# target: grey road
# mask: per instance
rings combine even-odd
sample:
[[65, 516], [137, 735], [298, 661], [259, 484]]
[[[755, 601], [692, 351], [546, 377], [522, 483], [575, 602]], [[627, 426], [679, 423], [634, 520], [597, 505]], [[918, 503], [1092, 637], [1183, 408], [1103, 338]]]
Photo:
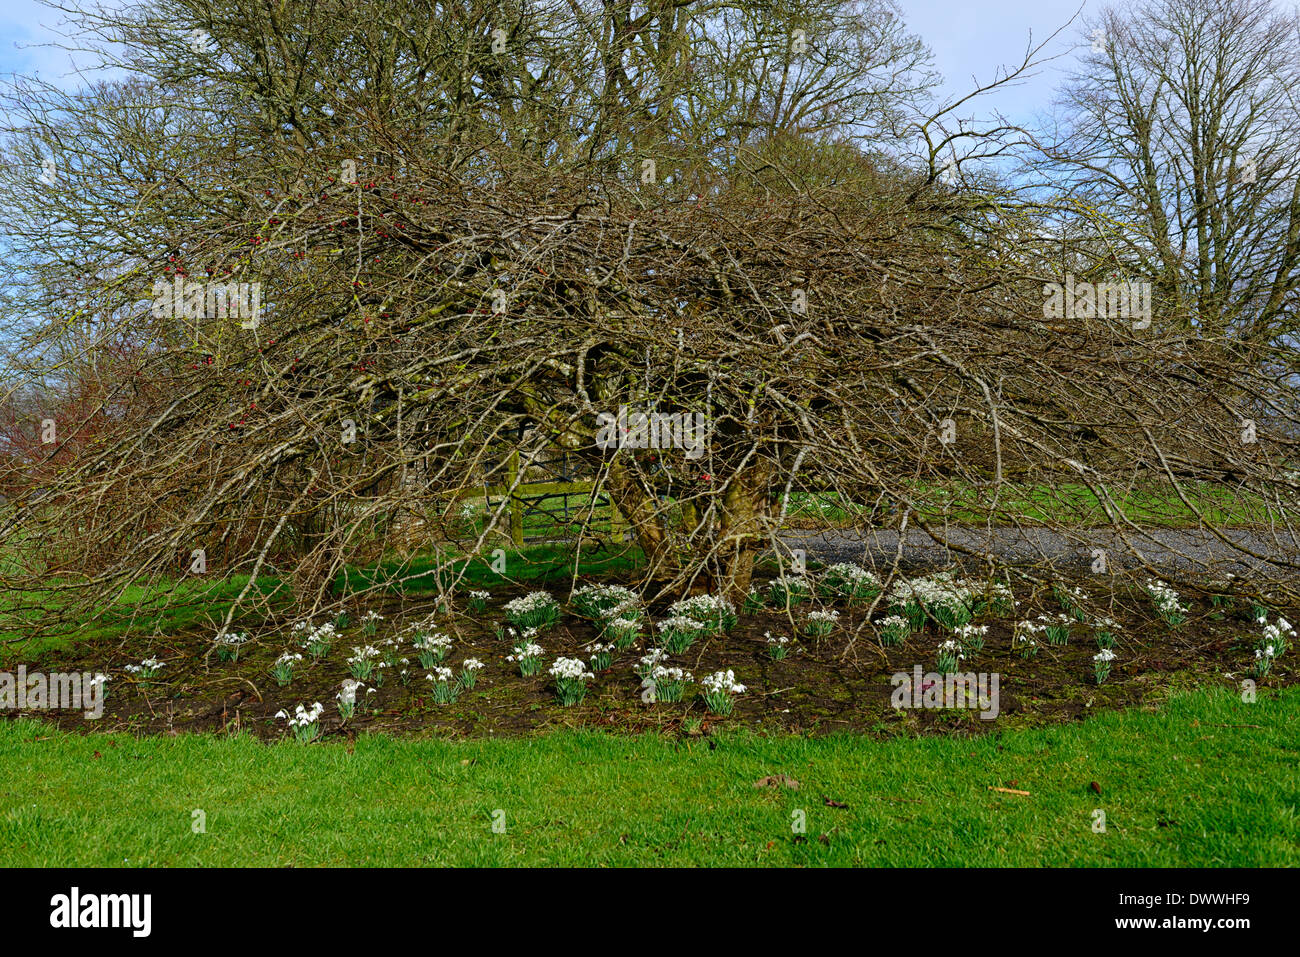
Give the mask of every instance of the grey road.
[[905, 567], [941, 567], [953, 564], [982, 564], [989, 555], [998, 563], [1025, 564], [1046, 563], [1065, 570], [1103, 572], [1108, 568], [1144, 568], [1218, 580], [1230, 573], [1237, 576], [1300, 580], [1300, 536], [1243, 530], [1225, 530], [1221, 538], [1208, 531], [1174, 529], [1116, 532], [1110, 529], [1078, 530], [1067, 534], [1044, 528], [993, 527], [951, 527], [935, 531], [942, 541], [919, 529], [910, 529], [901, 544], [897, 530], [840, 531], [807, 533], [787, 532], [780, 537], [789, 548], [803, 548], [809, 557], [824, 562], [855, 561], [870, 567], [890, 566], [897, 556]]

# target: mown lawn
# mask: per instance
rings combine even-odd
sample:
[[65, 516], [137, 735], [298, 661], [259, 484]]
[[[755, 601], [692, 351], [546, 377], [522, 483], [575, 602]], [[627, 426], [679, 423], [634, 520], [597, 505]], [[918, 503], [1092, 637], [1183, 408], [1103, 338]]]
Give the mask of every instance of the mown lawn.
[[[926, 522], [979, 525], [991, 521], [995, 524], [1065, 525], [1078, 528], [1110, 527], [1114, 521], [1100, 498], [1086, 486], [1072, 483], [1049, 485], [1023, 485], [1011, 483], [982, 490], [961, 484], [946, 486], [930, 483], [916, 483], [910, 503]], [[1112, 503], [1125, 520], [1149, 528], [1196, 528], [1207, 522], [1226, 527], [1256, 527], [1277, 519], [1279, 512], [1259, 496], [1202, 483], [1188, 485], [1185, 490], [1191, 507], [1166, 488], [1114, 490]], [[862, 503], [851, 503], [838, 493], [792, 492], [788, 512], [790, 519], [808, 518], [851, 526], [870, 514], [870, 509]], [[884, 502], [887, 511], [899, 508], [897, 502]], [[993, 511], [995, 491], [997, 508]]]
[[[178, 631], [219, 622], [248, 582], [248, 575], [234, 574], [222, 579], [167, 581], [158, 585], [129, 587], [113, 604], [66, 633], [31, 638], [32, 624], [62, 600], [55, 592], [0, 592], [0, 665], [13, 661], [33, 660], [46, 651], [66, 647], [73, 642], [87, 643]], [[550, 580], [567, 581], [576, 570], [571, 546], [540, 544], [503, 550], [509, 575], [494, 572], [491, 558], [458, 556], [450, 552], [389, 560], [368, 566], [349, 566], [334, 579], [335, 595], [354, 594], [370, 588], [382, 593], [418, 595], [435, 592], [461, 574], [460, 590], [498, 587], [506, 582], [536, 582], [539, 586]], [[600, 576], [627, 572], [645, 563], [641, 549], [628, 545], [612, 556], [584, 552], [576, 566], [578, 576]], [[273, 575], [263, 575], [255, 587], [275, 605], [287, 605], [293, 596], [289, 583]]]
[[[460, 742], [372, 737], [307, 746], [210, 736], [71, 735], [34, 721], [0, 721], [0, 864], [113, 866], [206, 865], [666, 865], [1297, 866], [1300, 858], [1300, 691], [1263, 692], [1254, 705], [1219, 690], [1173, 697], [1157, 711], [1107, 713], [1079, 723], [970, 738], [764, 737], [750, 734], [674, 739], [588, 732]], [[767, 775], [789, 775], [800, 789], [753, 786]], [[206, 814], [206, 833], [193, 833], [196, 808]], [[1106, 833], [1093, 832], [1096, 809], [1106, 812]], [[990, 791], [990, 785], [1028, 791], [1028, 796]], [[802, 813], [807, 834], [793, 830]]]

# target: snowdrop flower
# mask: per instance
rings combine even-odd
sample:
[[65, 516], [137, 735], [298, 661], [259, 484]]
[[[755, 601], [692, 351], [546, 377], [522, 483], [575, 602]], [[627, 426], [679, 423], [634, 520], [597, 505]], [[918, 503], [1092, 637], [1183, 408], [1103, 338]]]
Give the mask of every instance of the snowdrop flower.
[[150, 678], [155, 676], [165, 667], [165, 663], [154, 657], [149, 657], [142, 660], [139, 665], [128, 665], [124, 667], [124, 670], [132, 674], [137, 674], [144, 678]]
[[579, 614], [586, 617], [604, 621], [624, 617], [637, 620], [641, 614], [641, 600], [637, 594], [624, 586], [616, 585], [593, 585], [580, 586], [573, 592], [572, 601]]
[[655, 649], [641, 658], [634, 672], [643, 678], [649, 678], [656, 667], [669, 657], [667, 652], [662, 649]]
[[528, 658], [539, 657], [545, 653], [543, 647], [535, 643], [528, 643], [515, 649], [516, 654], [507, 656], [508, 661], [516, 661], [522, 658]]
[[729, 669], [711, 674], [700, 680], [706, 705], [711, 712], [724, 716], [729, 715], [734, 707], [734, 696], [747, 691], [746, 686], [737, 682], [733, 671]]
[[790, 641], [789, 637], [783, 635], [773, 637], [770, 631], [764, 634], [768, 648], [768, 655], [774, 660], [781, 660], [787, 657]]
[[556, 679], [557, 694], [562, 704], [566, 706], [577, 704], [585, 697], [587, 681], [595, 677], [588, 669], [581, 659], [558, 657], [549, 670], [549, 674]]
[[471, 689], [475, 687], [477, 673], [484, 669], [484, 664], [476, 658], [467, 658], [461, 664], [460, 682], [463, 687], [467, 689]]
[[574, 658], [558, 657], [549, 670], [549, 674], [553, 677], [580, 680], [589, 680], [595, 676], [587, 670], [587, 666], [582, 660]]
[[1111, 668], [1111, 663], [1117, 658], [1112, 650], [1108, 648], [1103, 648], [1098, 654], [1093, 656], [1094, 664], [1094, 671], [1097, 683], [1100, 684], [1104, 682], [1108, 676]]
[[669, 619], [680, 618], [699, 622], [701, 627], [709, 631], [719, 630], [726, 631], [735, 625], [738, 620], [733, 605], [723, 597], [710, 595], [699, 595], [676, 601], [668, 609]]
[[314, 739], [317, 733], [317, 724], [324, 711], [324, 706], [319, 702], [315, 702], [309, 710], [301, 704], [297, 704], [293, 717], [283, 710], [276, 713], [276, 718], [284, 719], [299, 742], [305, 745]]
[[1181, 603], [1179, 594], [1164, 581], [1147, 579], [1146, 590], [1161, 617], [1171, 626], [1175, 626], [1183, 622], [1189, 607]]
[[707, 692], [739, 694], [747, 690], [746, 686], [737, 682], [733, 670], [729, 669], [710, 674], [701, 680], [701, 684]]
[[541, 658], [545, 653], [542, 646], [533, 642], [529, 642], [515, 647], [514, 654], [507, 656], [507, 661], [519, 663], [521, 676], [533, 676], [539, 674], [541, 669]]
[[827, 568], [822, 577], [825, 587], [833, 593], [848, 598], [872, 597], [881, 590], [881, 582], [875, 574], [855, 563], [835, 563]]
[[691, 673], [677, 667], [654, 665], [643, 681], [642, 687], [649, 692], [641, 700], [651, 703], [656, 702], [673, 703], [681, 701], [685, 684], [693, 679]]
[[412, 643], [421, 665], [427, 669], [431, 669], [444, 660], [449, 654], [453, 643], [450, 637], [435, 632], [431, 634], [417, 637]]
[[506, 604], [504, 609], [508, 620], [520, 627], [541, 629], [549, 626], [559, 619], [559, 606], [555, 599], [546, 591], [535, 591], [523, 597], [514, 599]]
[[830, 634], [834, 629], [839, 617], [838, 611], [814, 611], [809, 613], [806, 618], [803, 629], [809, 636], [822, 637]]

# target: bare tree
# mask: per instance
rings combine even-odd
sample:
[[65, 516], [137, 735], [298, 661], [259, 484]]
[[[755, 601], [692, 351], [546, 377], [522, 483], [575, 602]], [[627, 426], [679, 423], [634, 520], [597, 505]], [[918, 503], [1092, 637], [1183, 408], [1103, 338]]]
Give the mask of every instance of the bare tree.
[[1134, 5], [1109, 8], [1085, 25], [1083, 67], [1063, 91], [1060, 135], [1044, 148], [1045, 168], [1060, 191], [1060, 203], [1091, 242], [1073, 247], [1092, 261], [1086, 266], [1091, 273], [1121, 271], [1153, 281], [1171, 320], [1210, 336], [1255, 341], [1281, 341], [1295, 332], [1295, 298], [1300, 272], [1300, 117], [1295, 97], [1300, 77], [1300, 21], [1266, 0], [1151, 0]]
[[[90, 18], [89, 24], [123, 44], [137, 82], [114, 90], [135, 125], [117, 134], [137, 161], [102, 163], [92, 203], [68, 195], [58, 230], [84, 225], [99, 258], [77, 265], [79, 295], [96, 301], [95, 335], [126, 328], [137, 345], [113, 372], [113, 393], [131, 396], [102, 440], [78, 449], [54, 475], [23, 464], [29, 490], [0, 520], [16, 572], [8, 580], [33, 613], [57, 597], [41, 628], [83, 619], [138, 585], [155, 605], [195, 599], [182, 573], [199, 552], [207, 580], [231, 583], [239, 596], [228, 615], [326, 606], [340, 571], [392, 555], [417, 528], [427, 544], [478, 554], [500, 543], [501, 518], [454, 542], [449, 513], [484, 483], [518, 483], [543, 449], [569, 449], [624, 513], [646, 558], [645, 586], [659, 595], [704, 589], [742, 598], [762, 551], [789, 560], [788, 520], [800, 501], [832, 502], [851, 512], [888, 501], [899, 525], [953, 540], [936, 515], [993, 526], [1024, 522], [1031, 487], [1035, 514], [1087, 550], [1099, 519], [1118, 537], [1142, 537], [1122, 501], [1132, 487], [1182, 501], [1200, 527], [1246, 555], [1260, 549], [1222, 534], [1243, 513], [1294, 547], [1290, 357], [1255, 339], [1226, 350], [1211, 332], [1192, 339], [1164, 313], [1147, 329], [1102, 310], [1059, 318], [1045, 305], [1039, 257], [1022, 240], [1050, 222], [989, 174], [939, 175], [939, 158], [959, 140], [1001, 148], [968, 128], [945, 133], [913, 69], [921, 60], [886, 4], [769, 7], [761, 3], [573, 6], [395, 3], [361, 20], [335, 6], [172, 0]], [[28, 176], [8, 194], [33, 271], [47, 267], [33, 203], [44, 198], [30, 143], [80, 142], [105, 116], [97, 100], [59, 110], [26, 94], [32, 120], [10, 132], [12, 151], [28, 147]], [[31, 381], [65, 333], [53, 308], [23, 354]], [[1240, 436], [1244, 408], [1272, 414], [1248, 444]], [[1070, 501], [1086, 488], [1102, 514], [1076, 522]], [[854, 75], [852, 53], [869, 36], [884, 42]], [[809, 29], [817, 11], [834, 13], [832, 30]], [[375, 572], [367, 586], [382, 589], [404, 574]], [[290, 594], [258, 584], [287, 576]], [[1279, 543], [1276, 568], [1296, 567]]]

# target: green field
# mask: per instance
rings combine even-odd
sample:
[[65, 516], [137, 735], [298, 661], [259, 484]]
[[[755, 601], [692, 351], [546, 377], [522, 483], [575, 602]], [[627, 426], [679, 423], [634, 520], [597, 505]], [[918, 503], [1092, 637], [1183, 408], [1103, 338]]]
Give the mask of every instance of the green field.
[[[32, 628], [24, 622], [38, 620], [42, 611], [57, 608], [62, 597], [53, 592], [10, 592], [0, 598], [0, 662], [35, 659], [48, 650], [65, 647], [71, 642], [91, 642], [179, 631], [219, 622], [248, 582], [248, 575], [234, 574], [225, 579], [168, 581], [156, 586], [134, 586], [125, 590], [117, 601], [74, 629], [30, 639]], [[436, 593], [440, 583], [446, 588], [459, 574], [459, 590], [497, 587], [507, 582], [542, 582], [568, 580], [575, 570], [572, 547], [558, 544], [542, 544], [504, 549], [509, 575], [497, 574], [492, 568], [490, 559], [459, 557], [449, 551], [350, 567], [336, 577], [333, 588], [335, 595], [353, 595], [370, 588], [380, 593], [416, 595]], [[645, 562], [640, 549], [629, 544], [614, 555], [585, 550], [575, 568], [581, 577], [627, 573]], [[292, 593], [287, 582], [273, 575], [263, 575], [257, 583], [257, 591], [270, 598], [273, 606], [288, 603]], [[15, 611], [20, 602], [24, 610]]]
[[[1102, 528], [1115, 524], [1101, 499], [1086, 485], [1064, 482], [1053, 485], [1022, 485], [1011, 483], [983, 490], [962, 484], [943, 485], [919, 483], [911, 490], [912, 504], [919, 517], [926, 522], [979, 525], [990, 521], [1049, 526], [1065, 525], [1077, 528]], [[1124, 520], [1146, 528], [1197, 528], [1204, 522], [1225, 527], [1253, 527], [1277, 519], [1280, 513], [1257, 495], [1202, 483], [1188, 483], [1185, 488], [1186, 503], [1168, 488], [1111, 490], [1112, 504]], [[866, 505], [851, 502], [837, 493], [791, 492], [787, 515], [792, 519], [808, 519], [851, 526], [871, 512]], [[896, 500], [880, 503], [897, 510]]]
[[[0, 721], [0, 863], [7, 866], [462, 865], [1300, 866], [1300, 691], [1291, 690], [1247, 704], [1222, 690], [1172, 697], [1157, 711], [1111, 712], [1073, 724], [971, 738], [763, 737], [751, 733], [678, 739], [566, 732], [528, 738], [455, 742], [370, 737], [305, 746], [287, 742], [267, 746], [246, 737], [71, 735], [34, 721]], [[800, 789], [753, 786], [767, 775], [789, 775]], [[195, 809], [205, 812], [206, 833], [194, 833]], [[1098, 808], [1106, 813], [1105, 834], [1092, 829]], [[991, 786], [1028, 791], [1028, 795], [993, 792]], [[806, 834], [792, 828], [802, 813]]]

